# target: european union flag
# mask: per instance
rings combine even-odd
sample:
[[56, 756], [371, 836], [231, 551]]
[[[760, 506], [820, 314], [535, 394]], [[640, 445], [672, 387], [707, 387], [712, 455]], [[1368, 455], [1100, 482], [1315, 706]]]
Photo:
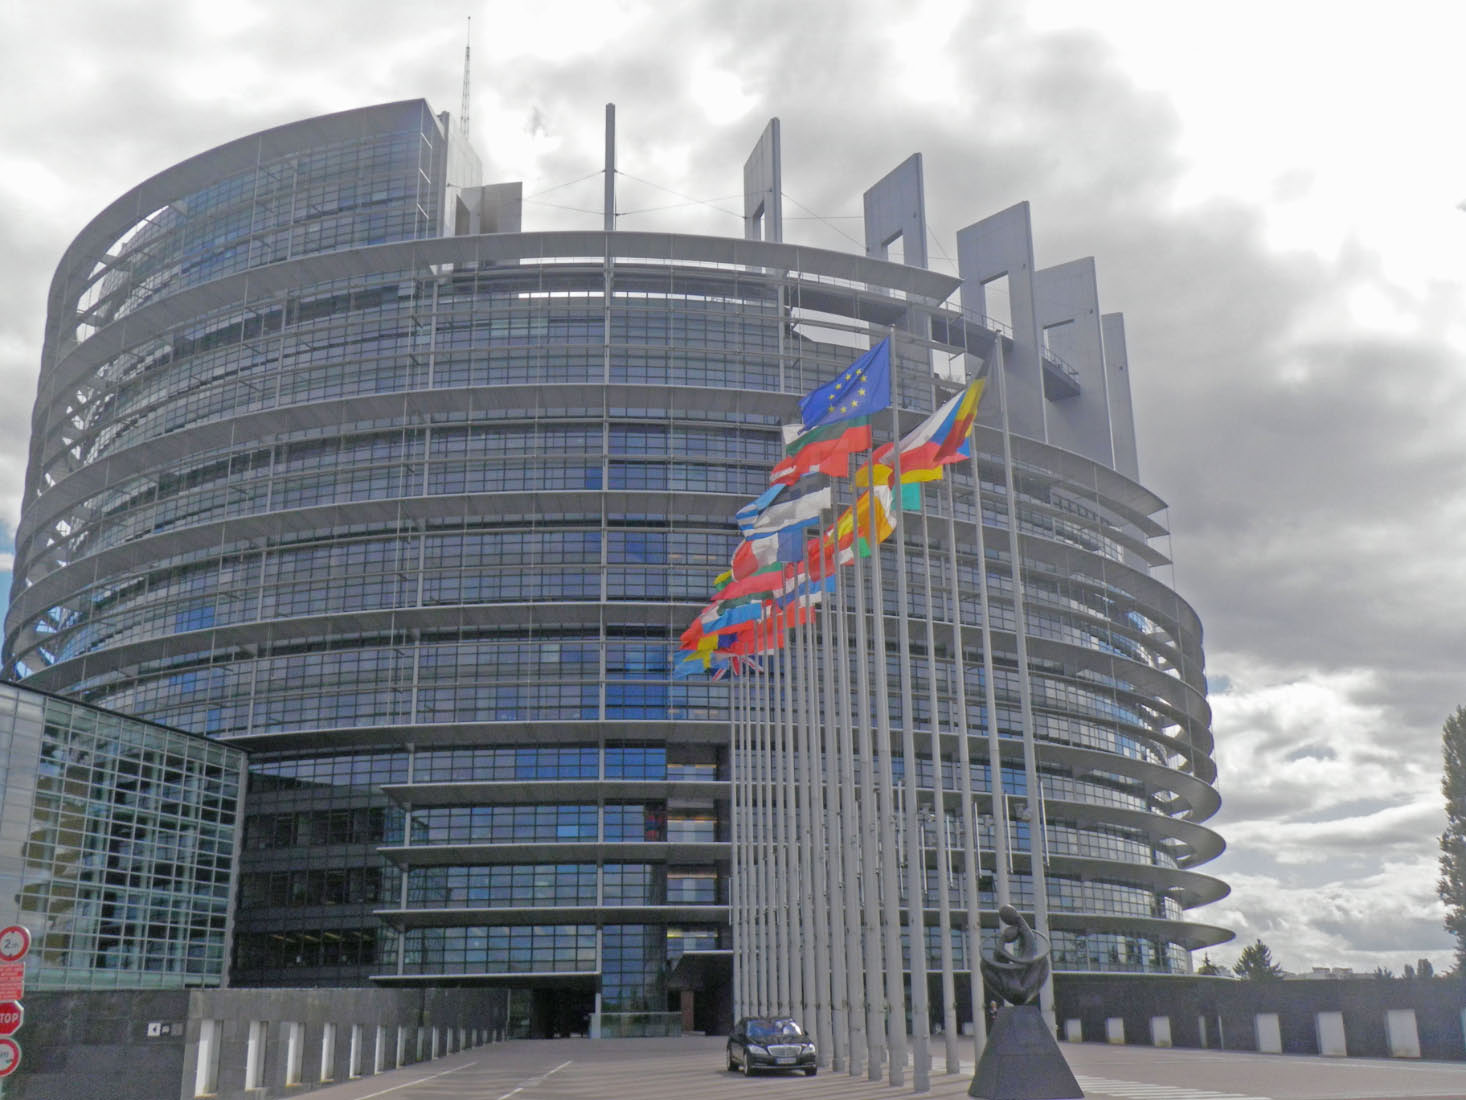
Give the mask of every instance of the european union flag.
[[833, 380], [817, 388], [800, 400], [802, 426], [805, 431], [842, 420], [873, 414], [890, 407], [890, 341], [889, 336], [860, 358]]

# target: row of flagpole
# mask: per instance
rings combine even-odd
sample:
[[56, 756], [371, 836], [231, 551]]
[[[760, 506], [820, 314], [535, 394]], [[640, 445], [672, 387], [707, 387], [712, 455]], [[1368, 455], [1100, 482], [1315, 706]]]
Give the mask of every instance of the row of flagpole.
[[[822, 1065], [877, 1080], [903, 1085], [909, 1059], [915, 1092], [930, 1089], [925, 821], [934, 824], [940, 998], [947, 1073], [960, 1071], [954, 932], [962, 939], [975, 1059], [985, 1043], [984, 997], [977, 965], [980, 953], [981, 826], [992, 820], [996, 904], [1010, 903], [1012, 854], [998, 730], [981, 479], [972, 415], [963, 429], [972, 482], [991, 815], [980, 814], [972, 781], [956, 513], [956, 493], [941, 468], [956, 461], [951, 451], [922, 480], [943, 480], [955, 698], [948, 702], [958, 767], [955, 821], [949, 822], [936, 665], [936, 603], [930, 526], [924, 494], [918, 509], [924, 566], [922, 624], [927, 658], [932, 807], [923, 814], [911, 654], [911, 628], [898, 404], [890, 399], [889, 471], [880, 475], [874, 443], [850, 489], [852, 534], [847, 576], [838, 498], [822, 499], [815, 526], [817, 555], [806, 556], [803, 529], [792, 600], [772, 610], [772, 631], [729, 620], [717, 600], [704, 614], [715, 648], [690, 626], [705, 666], [733, 672], [733, 868], [730, 907], [734, 946], [735, 1015], [796, 1015], [813, 1032]], [[1001, 409], [1005, 489], [1019, 679], [1036, 928], [1047, 931], [1040, 813], [1023, 609], [1021, 563], [1000, 339], [989, 367]], [[895, 538], [898, 681], [901, 714], [899, 747], [892, 736], [881, 541]], [[953, 858], [962, 867], [962, 902], [952, 905]], [[876, 483], [885, 476], [894, 507], [885, 509]], [[903, 765], [899, 788], [893, 766], [898, 747]], [[961, 929], [952, 928], [954, 907], [966, 915]]]

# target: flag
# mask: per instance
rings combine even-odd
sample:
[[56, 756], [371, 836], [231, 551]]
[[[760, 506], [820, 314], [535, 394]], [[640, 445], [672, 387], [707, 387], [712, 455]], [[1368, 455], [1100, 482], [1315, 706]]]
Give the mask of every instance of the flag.
[[801, 433], [801, 425], [785, 425], [785, 458], [776, 463], [770, 474], [770, 483], [787, 485], [816, 472], [841, 478], [849, 476], [849, 455], [871, 448], [872, 442], [869, 416], [861, 416], [826, 425]]
[[728, 607], [726, 603], [715, 605], [709, 608], [700, 618], [702, 629], [705, 634], [711, 634], [737, 627], [742, 624], [760, 621], [764, 616], [762, 601], [751, 601], [738, 606]]
[[806, 573], [801, 572], [794, 584], [785, 591], [775, 597], [776, 604], [782, 608], [795, 601], [820, 602], [824, 594], [833, 594], [836, 589], [836, 578], [832, 575], [817, 580], [812, 578]]
[[833, 380], [815, 389], [800, 400], [802, 426], [806, 431], [821, 426], [857, 417], [869, 416], [890, 406], [890, 339], [887, 338], [863, 355]]
[[967, 451], [972, 424], [975, 420], [980, 402], [985, 389], [986, 378], [979, 378], [970, 383], [963, 392], [963, 399], [958, 407], [954, 423], [947, 426], [945, 439], [941, 440], [939, 446], [939, 461], [943, 463], [956, 460], [958, 450]]
[[785, 488], [785, 484], [776, 484], [759, 496], [738, 510], [736, 514], [737, 522], [744, 537], [748, 537], [754, 524]]
[[875, 499], [875, 532], [878, 543], [886, 540], [895, 530], [890, 519], [892, 496], [890, 488], [878, 485], [872, 490], [859, 494], [853, 508], [847, 508], [834, 525], [836, 536], [843, 540], [857, 533], [863, 537], [868, 537], [872, 526], [870, 515], [872, 495]]
[[752, 575], [760, 569], [778, 561], [778, 540], [770, 539], [744, 540], [736, 549], [731, 560], [732, 580], [742, 580]]
[[[985, 384], [984, 379], [977, 379], [953, 396], [929, 416], [914, 430], [901, 440], [900, 453], [904, 476], [905, 466], [934, 466], [956, 461], [956, 453], [968, 436]], [[874, 455], [876, 461], [889, 463], [892, 446], [887, 444]]]
[[831, 488], [827, 486], [822, 489], [770, 506], [760, 515], [747, 534], [750, 539], [760, 539], [779, 534], [790, 529], [797, 529], [814, 525], [819, 522], [821, 512], [833, 506], [833, 494]]
[[[984, 379], [977, 379], [953, 396], [900, 441], [901, 482], [905, 487], [912, 483], [939, 480], [942, 476], [942, 467], [967, 456], [971, 451], [966, 442], [985, 383]], [[871, 484], [872, 478], [877, 485], [890, 485], [893, 477], [894, 444], [888, 443], [876, 449], [872, 457], [873, 474], [865, 465], [855, 473], [854, 484], [863, 487]]]
[[784, 584], [787, 567], [781, 563], [774, 563], [759, 569], [744, 579], [731, 581], [718, 591], [715, 599], [724, 600], [759, 593], [779, 591]]

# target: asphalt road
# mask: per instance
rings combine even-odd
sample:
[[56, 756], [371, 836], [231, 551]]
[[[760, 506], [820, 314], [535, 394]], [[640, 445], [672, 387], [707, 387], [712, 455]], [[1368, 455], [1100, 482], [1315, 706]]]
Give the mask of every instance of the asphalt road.
[[[726, 1071], [723, 1038], [686, 1037], [681, 1039], [512, 1041], [468, 1050], [434, 1061], [304, 1093], [314, 1100], [633, 1100], [741, 1100], [893, 1098], [912, 1094], [909, 1069], [902, 1088], [824, 1070], [817, 1076], [744, 1076]], [[1086, 1044], [1060, 1044], [1086, 1096], [1108, 1100], [1466, 1100], [1466, 1063], [1280, 1056]], [[942, 1050], [938, 1046], [928, 1096], [945, 1100], [965, 1097], [973, 1070], [969, 1061], [959, 1074], [945, 1074]]]

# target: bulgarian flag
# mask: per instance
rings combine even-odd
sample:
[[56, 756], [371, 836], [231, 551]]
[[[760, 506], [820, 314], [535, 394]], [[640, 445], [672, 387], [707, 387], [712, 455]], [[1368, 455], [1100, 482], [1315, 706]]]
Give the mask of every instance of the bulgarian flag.
[[772, 468], [769, 480], [771, 484], [790, 485], [809, 474], [820, 473], [841, 478], [849, 476], [849, 458], [852, 454], [869, 449], [873, 443], [869, 415], [832, 422], [804, 432], [800, 425], [784, 425], [785, 457]]

